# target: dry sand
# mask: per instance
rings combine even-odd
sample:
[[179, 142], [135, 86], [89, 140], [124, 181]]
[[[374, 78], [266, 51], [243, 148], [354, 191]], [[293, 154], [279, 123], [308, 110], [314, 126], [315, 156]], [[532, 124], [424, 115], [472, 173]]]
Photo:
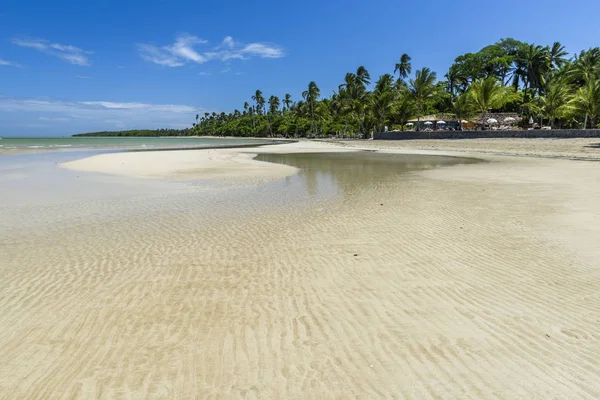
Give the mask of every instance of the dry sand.
[[[344, 195], [331, 202], [260, 211], [261, 194], [243, 200], [253, 213], [232, 212], [216, 219], [175, 203], [164, 216], [142, 215], [87, 225], [84, 221], [48, 232], [24, 232], [0, 239], [0, 382], [1, 398], [416, 398], [600, 398], [600, 178], [600, 162], [481, 156], [489, 162], [416, 172], [399, 179], [353, 181], [349, 175], [339, 179]], [[251, 161], [246, 150], [213, 150], [196, 159], [181, 158], [177, 152], [113, 154], [70, 163], [69, 168], [137, 176], [160, 176], [208, 173], [223, 177], [243, 171], [253, 178], [270, 180], [297, 172], [294, 168]], [[301, 143], [256, 150], [260, 152], [334, 151], [339, 146]], [[399, 151], [395, 142], [353, 142], [352, 146]]]
[[524, 139], [520, 138], [493, 138], [489, 139], [417, 140], [393, 141], [335, 141], [334, 143], [345, 147], [358, 148], [378, 149], [421, 150], [450, 151], [463, 153], [468, 152], [483, 154], [502, 155], [524, 156], [589, 160], [600, 160], [600, 138], [551, 139], [547, 138]]

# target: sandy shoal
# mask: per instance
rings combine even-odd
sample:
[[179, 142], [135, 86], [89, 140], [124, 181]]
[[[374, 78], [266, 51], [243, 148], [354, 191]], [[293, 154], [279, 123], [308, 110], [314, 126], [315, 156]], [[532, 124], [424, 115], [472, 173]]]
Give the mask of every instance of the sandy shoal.
[[261, 153], [327, 152], [332, 151], [353, 151], [334, 147], [326, 143], [304, 141], [280, 145], [273, 145], [250, 149], [246, 148], [193, 150], [112, 153], [98, 155], [61, 164], [64, 168], [81, 171], [146, 178], [166, 178], [164, 177], [218, 179], [251, 182], [261, 182], [281, 178], [296, 173], [298, 169], [288, 166], [261, 162], [253, 160], [256, 154]]
[[[323, 207], [293, 209], [199, 225], [181, 212], [166, 226], [149, 219], [140, 220], [141, 230], [117, 221], [106, 230], [80, 223], [66, 233], [74, 244], [66, 246], [54, 237], [37, 239], [33, 245], [20, 244], [19, 238], [6, 238], [0, 260], [0, 398], [415, 398], [512, 398], [600, 398], [600, 162], [489, 155], [495, 151], [506, 153], [530, 144], [474, 144], [461, 141], [460, 147], [427, 149], [434, 154], [470, 154], [488, 162], [421, 171], [402, 181], [346, 186], [346, 197]], [[296, 173], [295, 168], [252, 161], [256, 152], [342, 151], [349, 147], [397, 152], [424, 151], [398, 142], [353, 142], [346, 144], [302, 143], [259, 148], [199, 151], [106, 154], [65, 164], [67, 168], [140, 177], [195, 176], [229, 179], [233, 175], [270, 180]], [[94, 241], [74, 247], [78, 239], [98, 229]], [[556, 144], [552, 154], [575, 152]]]

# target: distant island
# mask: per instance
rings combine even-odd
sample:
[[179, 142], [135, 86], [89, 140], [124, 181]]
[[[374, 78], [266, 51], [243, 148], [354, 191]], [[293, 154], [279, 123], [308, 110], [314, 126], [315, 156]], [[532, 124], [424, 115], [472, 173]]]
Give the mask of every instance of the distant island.
[[194, 135], [194, 131], [189, 128], [184, 129], [157, 129], [153, 130], [149, 129], [134, 130], [112, 131], [90, 132], [91, 133], [74, 134], [73, 137], [113, 137], [117, 136], [138, 137], [149, 137], [172, 136], [189, 136]]

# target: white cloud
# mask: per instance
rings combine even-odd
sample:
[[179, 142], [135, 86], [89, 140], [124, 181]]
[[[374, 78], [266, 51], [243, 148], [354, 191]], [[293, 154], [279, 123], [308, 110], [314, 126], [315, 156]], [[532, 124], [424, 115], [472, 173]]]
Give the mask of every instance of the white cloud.
[[259, 56], [263, 58], [281, 58], [284, 54], [282, 49], [275, 47], [259, 43], [252, 43], [245, 46], [240, 52], [242, 54], [250, 54]]
[[77, 75], [74, 77], [81, 79], [91, 79], [91, 77], [82, 75]]
[[170, 67], [180, 67], [186, 64], [180, 60], [169, 52], [163, 49], [161, 49], [153, 45], [145, 44], [138, 44], [138, 50], [142, 59], [157, 64]]
[[161, 65], [171, 67], [180, 67], [190, 62], [201, 64], [214, 60], [225, 61], [233, 59], [246, 59], [254, 57], [267, 58], [282, 58], [285, 54], [282, 48], [276, 45], [261, 43], [255, 43], [245, 44], [234, 41], [231, 36], [226, 36], [220, 44], [210, 51], [200, 52], [194, 47], [207, 43], [207, 41], [192, 35], [179, 35], [173, 44], [164, 46], [158, 46], [151, 44], [138, 44], [138, 50], [142, 59]]
[[65, 117], [42, 117], [44, 116], [37, 118], [42, 121], [69, 121], [69, 118]]
[[88, 101], [77, 103], [80, 104], [95, 107], [99, 107], [110, 110], [116, 110], [114, 109], [123, 110], [136, 111], [143, 110], [153, 112], [162, 112], [185, 113], [194, 113], [197, 109], [191, 106], [179, 105], [161, 105], [141, 103], [123, 103], [100, 101]]
[[197, 113], [202, 113], [207, 110], [188, 105], [166, 104], [154, 104], [134, 102], [86, 101], [66, 101], [51, 99], [26, 99], [0, 96], [0, 128], [4, 122], [10, 122], [13, 127], [15, 123], [25, 128], [34, 120], [50, 123], [59, 132], [75, 133], [115, 129], [168, 128], [190, 127]]
[[212, 74], [209, 72], [199, 72], [198, 75], [205, 76], [209, 76]]
[[20, 64], [5, 60], [1, 58], [0, 59], [0, 66], [10, 66], [14, 67], [23, 68], [22, 64], [21, 66]]
[[226, 36], [219, 47], [217, 48], [230, 48], [230, 49], [234, 48], [236, 44], [232, 37], [230, 36]]
[[182, 35], [177, 37], [174, 45], [170, 46], [169, 51], [174, 55], [186, 60], [189, 60], [198, 63], [203, 63], [207, 61], [207, 59], [193, 49], [193, 45], [198, 44], [203, 44], [207, 43], [207, 41], [200, 39], [195, 36], [190, 36]]
[[87, 56], [87, 55], [93, 53], [71, 45], [66, 45], [58, 43], [52, 43], [47, 40], [41, 39], [25, 39], [16, 38], [12, 39], [12, 44], [19, 46], [33, 49], [49, 55], [57, 57], [76, 65], [84, 66], [88, 66], [91, 64]]

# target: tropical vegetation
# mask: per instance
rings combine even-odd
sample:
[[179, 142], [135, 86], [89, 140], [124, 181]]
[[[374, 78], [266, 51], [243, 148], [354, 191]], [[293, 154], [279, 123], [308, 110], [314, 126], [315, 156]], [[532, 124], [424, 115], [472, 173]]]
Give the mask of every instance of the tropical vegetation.
[[374, 79], [363, 65], [344, 75], [343, 80], [329, 96], [324, 96], [317, 83], [313, 81], [298, 95], [287, 93], [265, 95], [261, 90], [256, 90], [240, 108], [228, 113], [207, 112], [197, 116], [193, 127], [179, 134], [257, 137], [317, 137], [333, 135], [347, 137], [369, 137], [374, 130], [393, 129], [405, 129], [408, 120], [420, 120], [424, 115], [439, 114], [451, 114], [458, 120], [476, 120], [485, 125], [486, 115], [491, 112], [516, 112], [524, 118], [520, 122], [524, 127], [532, 118], [536, 123], [554, 128], [595, 128], [600, 121], [600, 47], [584, 50], [570, 57], [564, 46], [558, 42], [545, 46], [506, 38], [475, 52], [458, 56], [442, 77], [427, 67], [413, 68], [411, 57], [403, 53], [388, 72]]

